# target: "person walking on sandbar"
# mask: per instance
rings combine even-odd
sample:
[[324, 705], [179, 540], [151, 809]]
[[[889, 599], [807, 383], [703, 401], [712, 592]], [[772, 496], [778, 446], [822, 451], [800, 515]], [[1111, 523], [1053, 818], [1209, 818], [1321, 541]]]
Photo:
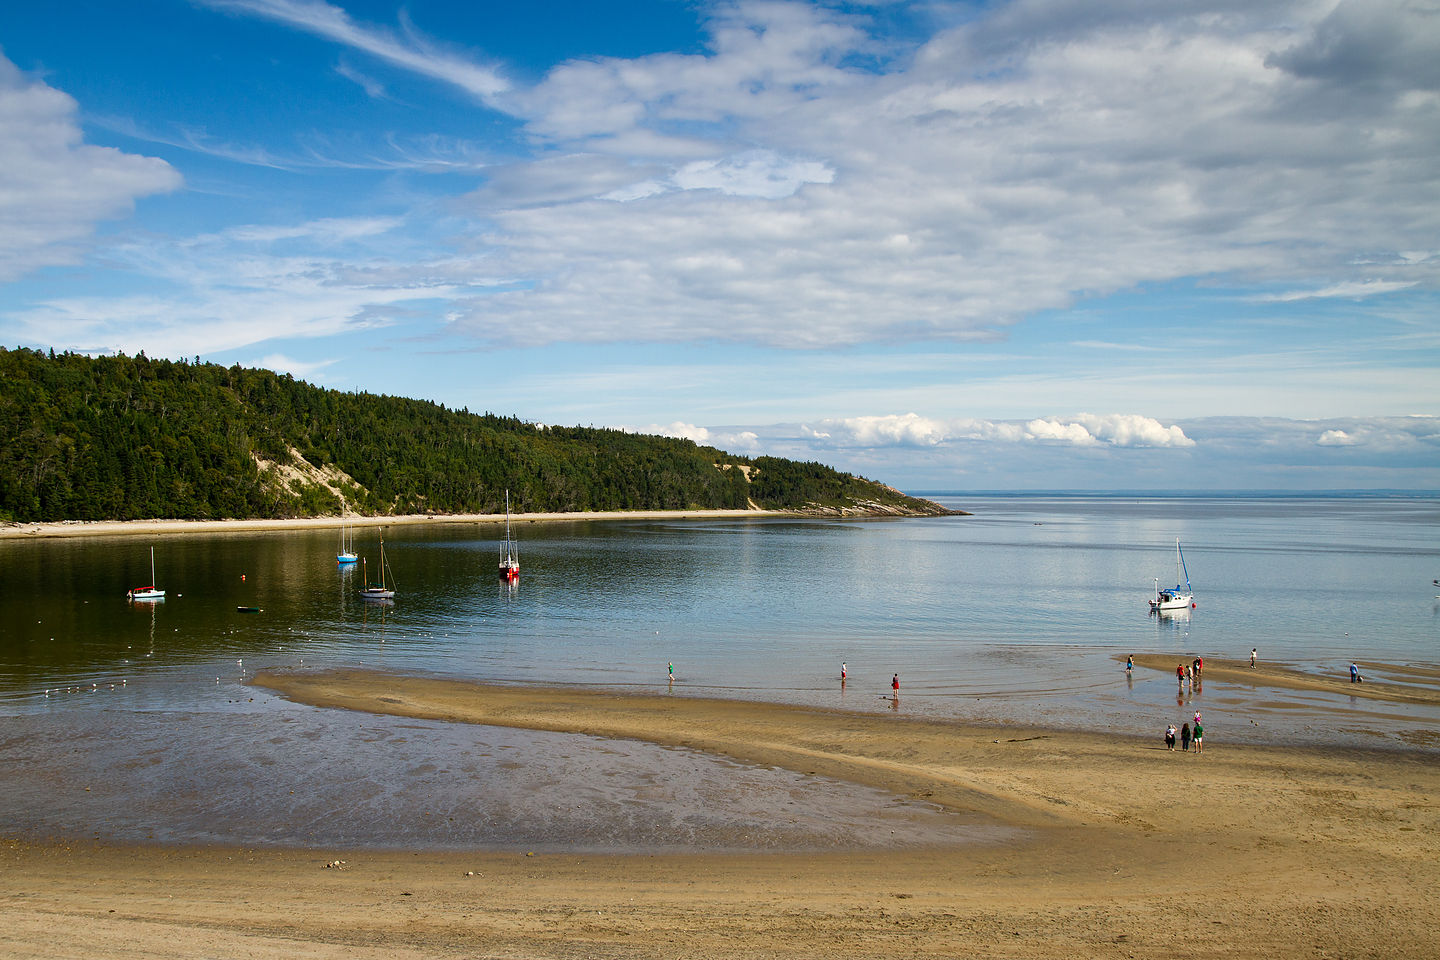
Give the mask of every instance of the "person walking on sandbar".
[[899, 687], [898, 674], [895, 674], [892, 678], [892, 690], [894, 695], [898, 697], [898, 691]]
[[1250, 656], [1250, 666], [1252, 669], [1256, 667], [1257, 653], [1257, 649], [1252, 647], [1252, 650]]

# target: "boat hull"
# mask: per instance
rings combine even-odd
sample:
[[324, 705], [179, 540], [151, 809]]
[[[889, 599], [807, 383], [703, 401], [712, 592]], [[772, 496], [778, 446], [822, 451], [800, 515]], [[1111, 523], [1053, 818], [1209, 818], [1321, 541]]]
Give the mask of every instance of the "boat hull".
[[1193, 596], [1181, 594], [1166, 595], [1162, 594], [1159, 598], [1149, 602], [1152, 610], [1162, 611], [1185, 610], [1196, 608]]
[[131, 600], [140, 600], [144, 601], [153, 600], [164, 600], [166, 591], [152, 588], [135, 588], [127, 592], [127, 597]]
[[394, 590], [375, 588], [367, 588], [359, 591], [358, 593], [361, 599], [368, 600], [390, 600], [394, 598], [395, 594]]

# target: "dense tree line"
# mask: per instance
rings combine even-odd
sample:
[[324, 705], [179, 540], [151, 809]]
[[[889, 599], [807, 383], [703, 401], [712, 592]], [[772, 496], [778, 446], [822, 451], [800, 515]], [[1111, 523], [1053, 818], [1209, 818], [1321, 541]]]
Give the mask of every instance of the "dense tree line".
[[324, 389], [265, 370], [115, 355], [98, 357], [0, 349], [0, 521], [31, 521], [172, 518], [194, 519], [308, 516], [339, 512], [341, 495], [353, 511], [370, 514], [497, 512], [508, 488], [516, 511], [742, 508], [751, 502], [773, 509], [840, 508], [863, 502], [928, 513], [933, 505], [817, 464], [762, 457], [751, 460], [682, 440], [585, 427], [543, 427], [515, 418], [453, 410], [427, 401]]

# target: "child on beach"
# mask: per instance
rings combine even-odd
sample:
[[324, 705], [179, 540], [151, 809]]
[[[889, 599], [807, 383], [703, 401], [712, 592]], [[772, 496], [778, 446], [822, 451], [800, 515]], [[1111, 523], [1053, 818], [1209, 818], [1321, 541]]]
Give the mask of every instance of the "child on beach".
[[1257, 648], [1252, 648], [1250, 656], [1250, 666], [1252, 669], [1256, 667], [1257, 652]]
[[1364, 679], [1360, 674], [1358, 664], [1353, 661], [1350, 665], [1350, 678], [1352, 683], [1360, 682]]
[[1126, 674], [1131, 674], [1133, 671], [1134, 662], [1133, 664], [1133, 655], [1128, 655], [1125, 670]]
[[1189, 723], [1183, 723], [1180, 734], [1182, 750], [1188, 752], [1190, 747], [1191, 733]]
[[892, 690], [897, 697], [898, 695], [899, 684], [898, 677], [898, 673], [892, 677]]

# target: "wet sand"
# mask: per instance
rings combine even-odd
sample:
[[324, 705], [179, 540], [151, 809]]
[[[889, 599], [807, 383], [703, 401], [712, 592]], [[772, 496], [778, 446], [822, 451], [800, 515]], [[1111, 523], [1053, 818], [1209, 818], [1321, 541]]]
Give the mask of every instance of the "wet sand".
[[864, 715], [810, 708], [565, 689], [516, 688], [359, 672], [262, 676], [257, 682], [300, 702], [387, 714], [637, 739], [866, 784], [1010, 827], [1009, 840], [938, 849], [800, 854], [573, 855], [378, 853], [355, 850], [264, 851], [205, 848], [141, 848], [65, 843], [0, 845], [0, 954], [10, 957], [112, 956], [393, 957], [955, 957], [1433, 957], [1440, 923], [1440, 766], [1430, 753], [1208, 744], [1204, 754], [1168, 752], [1160, 742], [1068, 730], [1034, 730], [916, 719], [899, 712]]

